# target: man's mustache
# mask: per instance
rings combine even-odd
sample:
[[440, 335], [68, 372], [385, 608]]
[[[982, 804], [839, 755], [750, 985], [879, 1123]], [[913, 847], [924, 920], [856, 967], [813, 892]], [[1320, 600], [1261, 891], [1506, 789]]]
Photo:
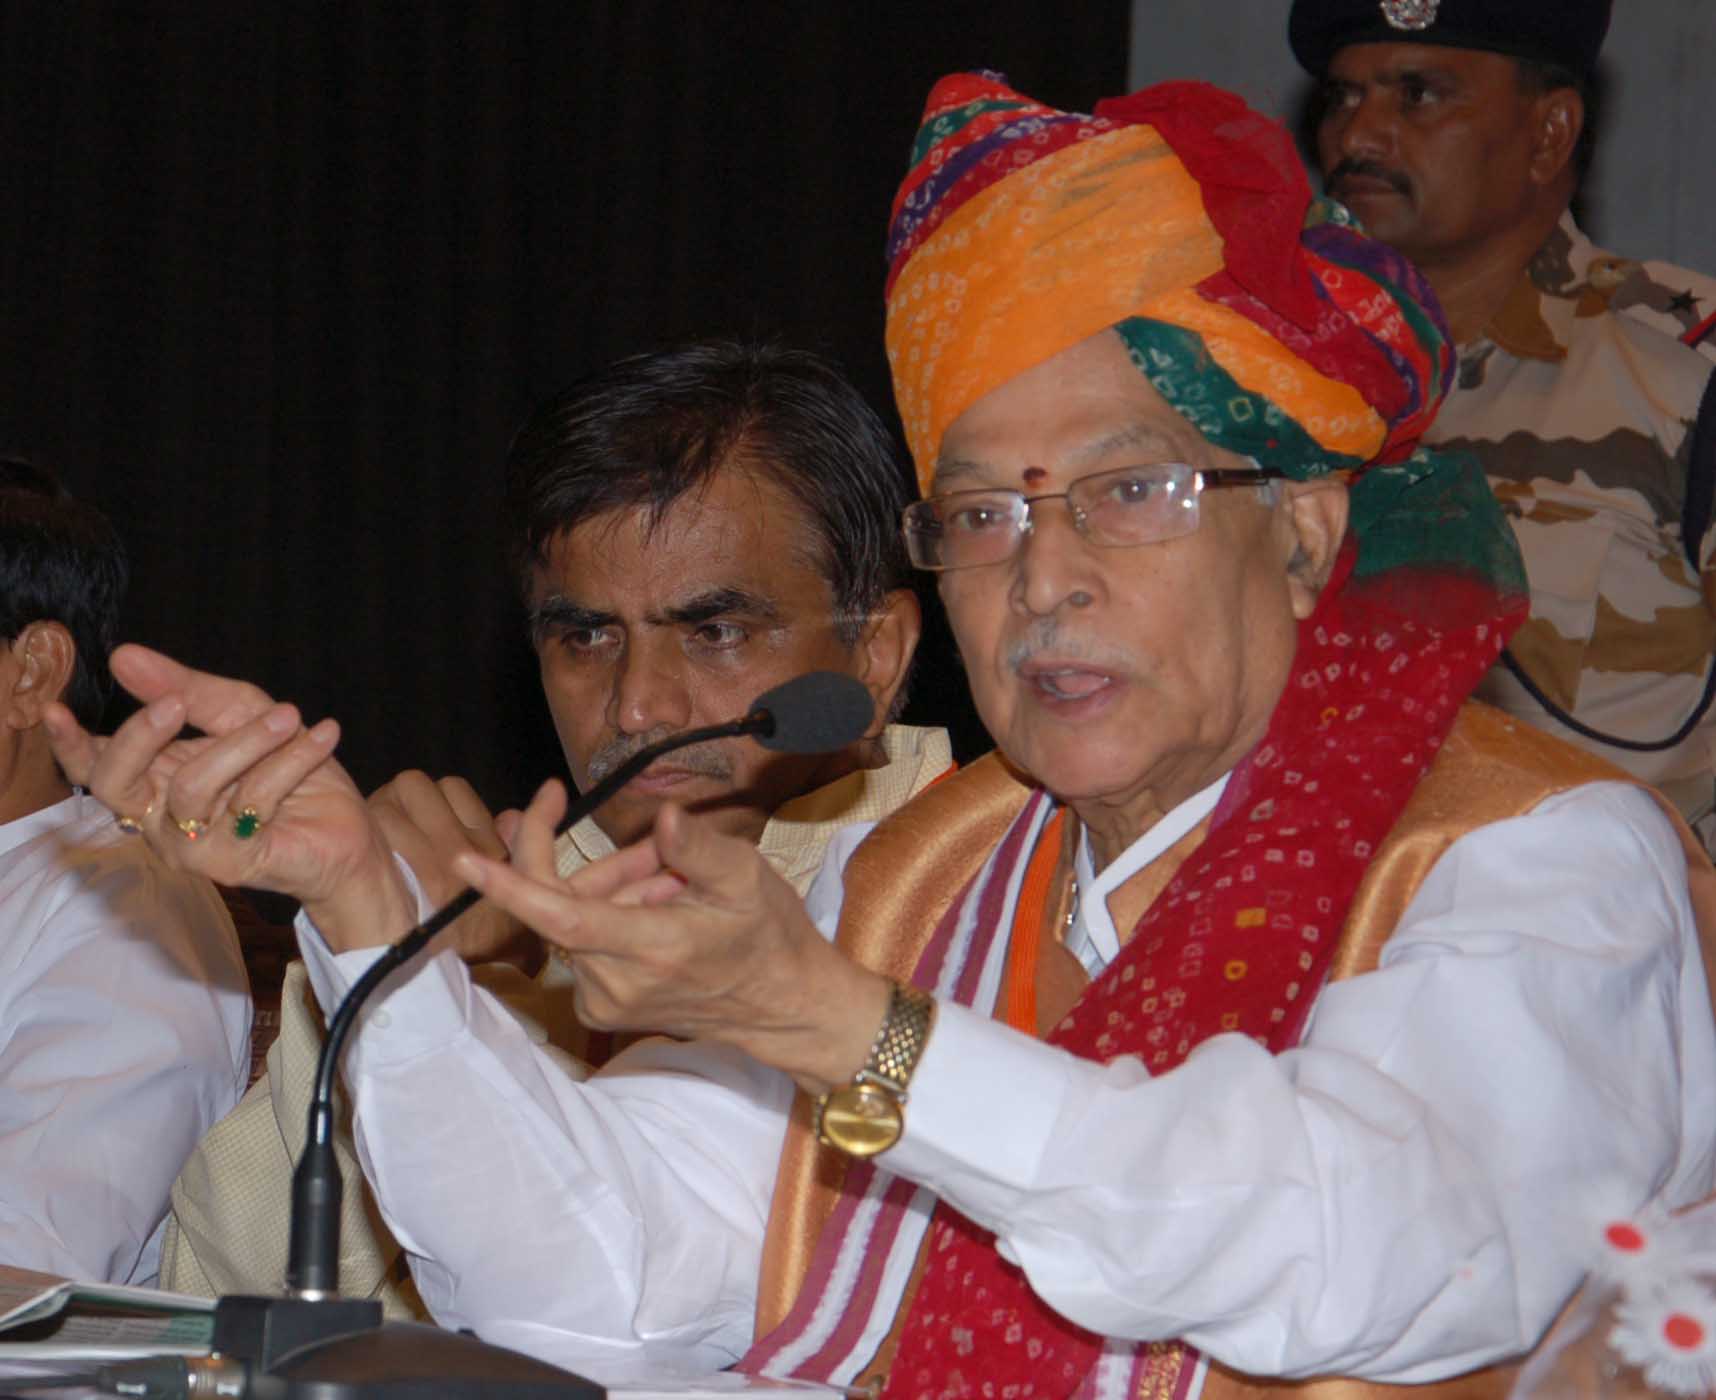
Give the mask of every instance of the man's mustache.
[[[659, 727], [640, 735], [619, 735], [601, 744], [588, 761], [588, 782], [593, 786], [645, 748], [671, 736], [674, 731], [665, 727]], [[731, 759], [712, 743], [692, 745], [674, 752], [667, 758], [673, 768], [720, 780], [730, 779], [734, 773]]]
[[1327, 182], [1330, 191], [1337, 191], [1344, 180], [1353, 177], [1374, 179], [1383, 182], [1396, 192], [1404, 196], [1410, 196], [1412, 189], [1410, 179], [1404, 174], [1363, 158], [1349, 157], [1341, 161], [1328, 173]]
[[1044, 617], [1031, 624], [1027, 631], [1008, 646], [1005, 660], [1014, 673], [1039, 655], [1048, 654], [1060, 661], [1082, 663], [1101, 668], [1129, 671], [1135, 668], [1135, 659], [1123, 650], [1101, 640], [1080, 635], [1063, 628], [1054, 617]]

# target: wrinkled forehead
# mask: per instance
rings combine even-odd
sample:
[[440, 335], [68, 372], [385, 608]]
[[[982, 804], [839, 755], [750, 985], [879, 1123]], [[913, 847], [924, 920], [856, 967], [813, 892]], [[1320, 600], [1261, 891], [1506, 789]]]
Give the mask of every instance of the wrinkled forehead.
[[1343, 46], [1332, 56], [1325, 75], [1332, 81], [1360, 81], [1382, 85], [1398, 84], [1410, 78], [1451, 78], [1509, 89], [1518, 89], [1519, 59], [1496, 51], [1447, 45], [1378, 42], [1361, 42]]
[[768, 593], [772, 588], [805, 587], [802, 572], [826, 579], [827, 565], [822, 538], [804, 506], [764, 470], [738, 463], [726, 466], [666, 501], [625, 504], [586, 518], [552, 536], [535, 574], [535, 591], [620, 593], [660, 599], [708, 589], [735, 588], [751, 593]]
[[1219, 451], [1184, 417], [1174, 409], [1140, 372], [1119, 337], [1106, 330], [1011, 378], [977, 400], [951, 423], [941, 439], [931, 489], [938, 492], [982, 486], [1037, 486], [1048, 480], [1065, 480], [1114, 466], [1175, 461], [1214, 466]]
[[948, 449], [945, 442], [931, 485], [931, 494], [993, 486], [1035, 488], [1125, 466], [1181, 462], [1195, 466], [1208, 466], [1216, 449], [1193, 430], [1170, 435], [1154, 424], [1135, 422], [1086, 436], [1070, 435], [1052, 449], [1031, 450], [1021, 442], [975, 440], [965, 444]]

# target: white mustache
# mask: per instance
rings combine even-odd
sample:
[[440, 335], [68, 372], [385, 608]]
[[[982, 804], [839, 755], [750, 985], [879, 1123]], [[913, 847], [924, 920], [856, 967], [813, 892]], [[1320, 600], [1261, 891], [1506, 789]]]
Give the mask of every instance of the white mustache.
[[1131, 672], [1136, 669], [1135, 660], [1122, 649], [1108, 642], [1068, 631], [1054, 617], [1044, 617], [1031, 624], [1026, 633], [1008, 646], [1005, 659], [1009, 667], [1015, 672], [1040, 655], [1049, 654], [1057, 661], [1084, 663], [1099, 668]]

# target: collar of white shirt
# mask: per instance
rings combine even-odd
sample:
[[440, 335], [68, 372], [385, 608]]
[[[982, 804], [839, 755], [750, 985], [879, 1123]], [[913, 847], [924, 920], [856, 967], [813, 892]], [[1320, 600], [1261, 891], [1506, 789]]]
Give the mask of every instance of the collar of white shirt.
[[1093, 979], [1119, 952], [1121, 942], [1107, 904], [1108, 896], [1184, 836], [1216, 806], [1232, 774], [1226, 774], [1173, 808], [1099, 873], [1095, 869], [1088, 831], [1081, 830], [1074, 858], [1077, 898], [1063, 943], [1076, 958]]
[[102, 811], [99, 804], [79, 788], [69, 797], [0, 825], [0, 854], [11, 851], [42, 834], [75, 821], [84, 821]]

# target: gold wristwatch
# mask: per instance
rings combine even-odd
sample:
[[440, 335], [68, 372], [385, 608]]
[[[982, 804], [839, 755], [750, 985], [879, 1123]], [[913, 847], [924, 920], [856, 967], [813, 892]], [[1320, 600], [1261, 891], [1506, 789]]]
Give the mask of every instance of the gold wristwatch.
[[894, 1145], [902, 1134], [907, 1086], [922, 1054], [935, 1020], [935, 999], [926, 992], [894, 982], [888, 1009], [871, 1047], [867, 1062], [850, 1083], [826, 1092], [816, 1100], [814, 1127], [820, 1141], [858, 1158], [877, 1155]]

